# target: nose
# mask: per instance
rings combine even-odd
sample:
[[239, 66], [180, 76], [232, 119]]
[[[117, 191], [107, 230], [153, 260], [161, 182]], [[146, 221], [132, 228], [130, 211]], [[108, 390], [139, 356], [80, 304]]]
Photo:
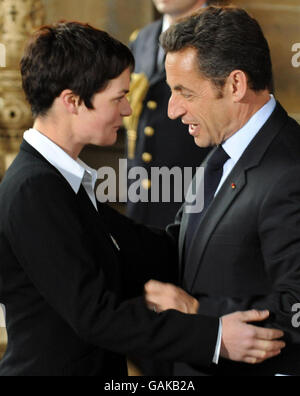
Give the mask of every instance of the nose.
[[127, 117], [132, 115], [132, 109], [130, 104], [126, 96], [124, 99], [124, 103], [121, 109], [121, 113], [122, 117]]
[[172, 95], [169, 101], [168, 110], [168, 117], [173, 120], [174, 120], [185, 115], [186, 111], [183, 105], [178, 97], [174, 95]]

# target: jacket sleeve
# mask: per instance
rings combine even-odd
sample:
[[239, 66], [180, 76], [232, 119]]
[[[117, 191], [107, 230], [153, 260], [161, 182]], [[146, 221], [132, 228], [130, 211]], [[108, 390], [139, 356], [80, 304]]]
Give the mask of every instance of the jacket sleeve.
[[219, 316], [236, 311], [251, 309], [269, 309], [272, 315], [265, 325], [279, 328], [286, 332], [287, 341], [300, 343], [299, 330], [293, 327], [294, 305], [299, 303], [300, 299], [300, 185], [299, 181], [300, 165], [282, 174], [271, 186], [261, 206], [258, 221], [258, 232], [265, 264], [265, 272], [273, 289], [268, 295], [242, 299], [202, 296], [198, 296], [200, 304], [200, 313], [206, 313], [213, 312]]
[[[20, 186], [12, 198], [6, 228], [7, 239], [19, 263], [42, 298], [74, 331], [82, 339], [89, 343], [124, 355], [135, 354], [155, 357], [162, 360], [173, 360], [210, 366], [214, 353], [218, 333], [219, 319], [198, 315], [184, 315], [175, 311], [169, 311], [159, 315], [147, 310], [142, 297], [120, 303], [113, 292], [108, 290], [102, 263], [97, 262], [89, 250], [88, 236], [78, 217], [76, 210], [76, 199], [70, 199], [73, 190], [66, 188], [66, 183], [60, 176], [48, 173], [35, 175], [28, 181]], [[111, 260], [104, 252], [102, 260]]]
[[185, 210], [185, 205], [184, 203], [178, 212], [173, 223], [168, 226], [166, 230], [167, 234], [177, 248], [178, 251], [179, 245], [179, 237], [182, 219], [184, 210]]
[[123, 276], [125, 288], [126, 296], [133, 297], [143, 294], [145, 283], [151, 279], [169, 283], [178, 284], [179, 280], [178, 269], [179, 268], [177, 246], [173, 238], [163, 230], [151, 228], [136, 223], [127, 217], [122, 215], [107, 205], [101, 205], [99, 209], [99, 213], [103, 213], [103, 217], [108, 229], [118, 242], [122, 259]]

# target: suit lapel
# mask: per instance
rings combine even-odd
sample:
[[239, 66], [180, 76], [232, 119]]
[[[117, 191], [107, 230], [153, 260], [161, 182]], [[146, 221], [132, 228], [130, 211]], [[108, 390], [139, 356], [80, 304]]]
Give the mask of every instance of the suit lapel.
[[[118, 249], [116, 243], [112, 240], [110, 236], [110, 232], [103, 218], [101, 211], [101, 207], [98, 202], [98, 213], [96, 210], [87, 193], [81, 184], [78, 194], [76, 195], [79, 204], [83, 205], [85, 215], [90, 225], [94, 227], [95, 233], [93, 234], [91, 231], [91, 235], [98, 235], [100, 238], [104, 237], [113, 249], [114, 253], [117, 253]], [[23, 141], [20, 148], [21, 151], [25, 151], [36, 157], [44, 163], [51, 168], [55, 170], [59, 177], [63, 178], [65, 182], [65, 180], [59, 171], [51, 164], [36, 150], [24, 140]], [[66, 185], [69, 189], [69, 185], [66, 181]]]
[[[185, 238], [188, 224], [189, 220], [190, 214], [188, 214], [187, 208], [190, 204], [185, 203], [182, 208], [181, 211], [181, 224], [179, 236], [179, 251], [180, 273], [182, 273], [184, 269], [184, 258]], [[215, 151], [216, 150], [212, 150], [211, 152], [204, 161], [201, 165], [200, 168], [205, 168], [208, 161]], [[199, 181], [200, 183], [204, 181], [203, 180]], [[197, 176], [197, 172], [195, 176], [196, 178]]]
[[[266, 151], [279, 132], [288, 120], [287, 114], [278, 102], [275, 110], [270, 118], [250, 144], [239, 161], [230, 174], [212, 203], [201, 219], [199, 226], [191, 245], [191, 249], [187, 256], [187, 259], [184, 278], [184, 286], [188, 291], [192, 292], [193, 288], [201, 263], [206, 248], [211, 236], [227, 211], [237, 198], [241, 192], [247, 185], [247, 171], [259, 165]], [[180, 249], [181, 253], [181, 260], [183, 260], [184, 243], [188, 221], [188, 214], [183, 214], [181, 235], [180, 239], [181, 243]]]
[[[78, 200], [84, 205], [84, 212], [89, 218], [89, 223], [93, 228], [95, 232], [93, 233], [91, 229], [91, 235], [95, 235], [99, 236], [104, 237], [113, 249], [115, 254], [121, 249], [119, 249], [117, 241], [113, 239], [108, 226], [105, 221], [102, 213], [102, 209], [100, 204], [97, 200], [98, 211], [96, 210], [87, 193], [82, 184], [79, 191], [77, 195]], [[102, 233], [99, 232], [102, 231]]]
[[[244, 171], [238, 167], [231, 174], [202, 218], [199, 225], [191, 245], [191, 249], [187, 256], [187, 264], [185, 270], [184, 281], [184, 285], [188, 290], [192, 291], [193, 285], [199, 268], [199, 264], [202, 258], [209, 239], [224, 215], [236, 198], [246, 185], [246, 179]], [[237, 188], [233, 189], [232, 187], [233, 182]]]

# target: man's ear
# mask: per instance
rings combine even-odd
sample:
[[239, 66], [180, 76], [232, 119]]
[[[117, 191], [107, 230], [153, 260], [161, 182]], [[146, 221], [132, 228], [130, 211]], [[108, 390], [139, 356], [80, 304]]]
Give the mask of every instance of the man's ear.
[[69, 113], [77, 115], [80, 104], [80, 99], [78, 95], [75, 95], [73, 91], [69, 90], [65, 90], [60, 94], [60, 98], [65, 108]]
[[227, 80], [232, 98], [235, 103], [241, 102], [243, 100], [247, 93], [248, 85], [248, 78], [245, 72], [244, 72], [240, 70], [234, 70], [229, 76]]

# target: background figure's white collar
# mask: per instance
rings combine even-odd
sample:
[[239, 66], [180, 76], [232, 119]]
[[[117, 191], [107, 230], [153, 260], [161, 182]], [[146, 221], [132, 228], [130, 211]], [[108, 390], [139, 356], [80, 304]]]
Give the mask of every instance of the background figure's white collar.
[[167, 16], [165, 15], [163, 18], [162, 33], [163, 33], [168, 30], [171, 25]]

